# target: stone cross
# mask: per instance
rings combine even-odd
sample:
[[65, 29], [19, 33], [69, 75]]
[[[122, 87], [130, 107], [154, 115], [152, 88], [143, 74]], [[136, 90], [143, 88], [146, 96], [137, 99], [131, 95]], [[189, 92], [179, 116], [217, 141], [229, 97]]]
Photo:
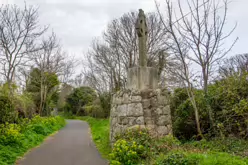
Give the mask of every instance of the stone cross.
[[146, 45], [148, 29], [147, 28], [146, 18], [143, 10], [141, 9], [139, 9], [139, 12], [136, 24], [136, 29], [139, 41], [138, 40], [139, 44], [139, 66], [144, 67], [148, 66], [147, 65]]

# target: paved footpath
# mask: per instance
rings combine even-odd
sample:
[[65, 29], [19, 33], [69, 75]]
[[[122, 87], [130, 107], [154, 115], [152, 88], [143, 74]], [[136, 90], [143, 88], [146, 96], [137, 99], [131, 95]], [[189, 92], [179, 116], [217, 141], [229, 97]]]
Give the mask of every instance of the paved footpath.
[[46, 140], [41, 146], [34, 149], [29, 153], [21, 160], [16, 164], [21, 165], [108, 165], [107, 161], [102, 158], [101, 157], [94, 144], [92, 141], [88, 124], [85, 122], [78, 120], [67, 120], [67, 126], [61, 130], [55, 135]]

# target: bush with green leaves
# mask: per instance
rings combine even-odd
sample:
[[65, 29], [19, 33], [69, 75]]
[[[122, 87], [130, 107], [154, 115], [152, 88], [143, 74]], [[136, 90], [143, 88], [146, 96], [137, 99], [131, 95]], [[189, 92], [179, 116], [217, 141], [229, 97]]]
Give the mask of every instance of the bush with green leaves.
[[161, 138], [155, 139], [154, 138], [153, 144], [150, 148], [154, 155], [155, 154], [166, 153], [174, 149], [176, 149], [180, 147], [181, 143], [178, 139], [171, 135], [167, 135], [167, 136]]
[[183, 153], [178, 152], [174, 153], [173, 152], [169, 154], [164, 156], [165, 155], [163, 155], [157, 159], [156, 164], [157, 165], [197, 165], [197, 161], [196, 160], [192, 160], [188, 159], [186, 155]]
[[38, 110], [39, 115], [46, 116], [50, 116], [51, 112], [56, 105], [59, 98], [58, 91], [59, 80], [57, 75], [54, 73], [49, 72], [45, 72], [37, 68], [33, 68], [30, 73], [31, 74], [27, 77], [29, 78], [27, 82], [26, 91], [27, 92], [31, 94], [37, 110]]
[[229, 153], [232, 154], [244, 156], [248, 156], [247, 154], [248, 150], [248, 141], [246, 140], [236, 138], [232, 137], [234, 138], [228, 137], [230, 138], [221, 139], [223, 138], [218, 138], [212, 139], [208, 141], [208, 140], [195, 141], [184, 143], [183, 146], [189, 148], [193, 147], [199, 149], [208, 151], [223, 152]]
[[13, 103], [12, 102], [8, 96], [0, 95], [0, 125], [1, 123], [10, 122], [14, 122], [15, 118], [16, 118], [16, 114]]
[[[203, 90], [195, 89], [193, 91], [196, 99], [196, 103], [199, 111], [200, 121], [202, 131], [206, 137], [213, 137], [219, 136], [223, 138], [229, 136], [233, 136], [241, 138], [247, 138], [248, 130], [248, 98], [248, 83], [247, 79], [248, 73], [243, 72], [241, 75], [235, 74], [227, 78], [216, 81], [208, 87], [208, 98], [204, 97], [205, 96]], [[173, 124], [173, 131], [175, 136], [181, 140], [186, 140], [195, 139], [197, 134], [195, 122], [194, 111], [191, 103], [188, 97], [186, 89], [180, 88], [175, 90], [172, 96], [171, 101], [171, 109]], [[208, 102], [213, 113], [215, 131], [210, 129], [209, 117], [208, 116], [206, 102]]]
[[15, 110], [16, 111], [18, 112], [18, 117], [21, 118], [32, 118], [35, 113], [36, 109], [36, 108], [32, 95], [32, 93], [25, 92], [21, 94], [15, 94], [13, 100], [13, 102]]
[[146, 155], [145, 152], [145, 148], [143, 145], [139, 144], [138, 144], [134, 141], [128, 141], [120, 139], [121, 140], [117, 140], [117, 141], [114, 145], [112, 152], [110, 155], [111, 163], [109, 164], [114, 165], [118, 164], [127, 165], [131, 165], [138, 164], [142, 159], [142, 158], [144, 159]]
[[91, 88], [89, 87], [78, 87], [80, 88], [75, 88], [72, 93], [68, 96], [66, 100], [66, 104], [65, 108], [66, 112], [72, 112], [73, 115], [85, 115], [85, 111], [84, 106], [92, 105], [92, 102], [96, 100], [97, 98], [96, 92]]
[[241, 75], [235, 74], [233, 76], [217, 81], [212, 85], [210, 85], [209, 90], [210, 100], [211, 106], [214, 111], [215, 116], [215, 120], [219, 133], [225, 137], [230, 135], [238, 137], [247, 137], [248, 131], [248, 102], [247, 97], [248, 99], [248, 83], [247, 79], [248, 73], [244, 72]]
[[111, 93], [107, 92], [99, 94], [99, 98], [101, 107], [105, 118], [109, 117], [110, 116], [111, 102]]
[[[189, 98], [188, 99], [187, 90], [184, 88], [179, 88], [174, 91], [174, 92], [171, 98], [171, 111], [173, 123], [173, 132], [176, 137], [181, 140], [188, 140], [196, 137], [197, 133], [195, 120], [195, 116], [193, 107]], [[206, 108], [206, 103], [204, 99], [204, 94], [202, 90], [193, 89], [196, 99], [196, 103], [199, 110], [199, 114], [202, 131], [202, 132], [206, 133], [209, 127], [208, 116]]]
[[149, 156], [151, 149], [153, 141], [147, 129], [133, 128], [134, 129], [129, 129], [126, 131], [117, 135], [115, 138], [116, 142], [115, 143], [111, 155], [110, 153], [111, 163], [114, 165], [119, 163], [123, 165], [133, 165], [144, 160]]
[[95, 104], [93, 105], [88, 105], [84, 106], [85, 115], [88, 116], [89, 116], [97, 118], [104, 118], [104, 113], [102, 107], [99, 105]]
[[6, 165], [13, 164], [18, 157], [23, 155], [27, 150], [37, 145], [42, 142], [43, 139], [48, 135], [58, 130], [64, 126], [65, 125], [65, 121], [63, 118], [59, 117], [45, 117], [35, 116], [34, 118], [30, 119], [27, 118], [18, 120], [18, 123], [12, 124], [8, 123], [2, 124], [0, 126], [0, 165]]

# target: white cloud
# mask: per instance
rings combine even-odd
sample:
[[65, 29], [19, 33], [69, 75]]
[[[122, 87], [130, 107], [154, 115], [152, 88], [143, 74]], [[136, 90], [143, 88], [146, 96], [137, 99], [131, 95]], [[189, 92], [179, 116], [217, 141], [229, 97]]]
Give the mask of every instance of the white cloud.
[[[80, 56], [82, 51], [86, 51], [92, 40], [94, 38], [101, 35], [102, 31], [106, 28], [108, 22], [115, 18], [119, 17], [126, 12], [137, 10], [141, 8], [146, 12], [155, 11], [155, 5], [154, 0], [26, 0], [27, 4], [39, 6], [40, 18], [42, 24], [49, 24], [50, 26], [56, 33], [61, 40], [64, 48], [72, 53], [78, 54]], [[235, 36], [239, 36], [240, 38], [239, 42], [237, 43], [232, 52], [233, 54], [247, 52], [246, 48], [246, 44], [248, 41], [248, 24], [246, 20], [248, 20], [248, 12], [247, 8], [248, 2], [247, 0], [234, 0], [229, 7], [228, 22], [227, 27], [232, 27], [237, 20], [238, 26], [235, 32], [231, 38], [226, 43], [231, 43]], [[21, 0], [0, 0], [0, 2], [4, 3], [8, 3], [22, 5], [25, 3]], [[163, 4], [165, 0], [156, 0]]]

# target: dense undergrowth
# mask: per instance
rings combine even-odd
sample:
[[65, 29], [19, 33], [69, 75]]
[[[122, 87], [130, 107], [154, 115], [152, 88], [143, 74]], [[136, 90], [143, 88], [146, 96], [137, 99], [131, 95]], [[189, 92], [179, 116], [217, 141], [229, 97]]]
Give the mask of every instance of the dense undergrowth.
[[136, 164], [159, 165], [235, 165], [248, 165], [248, 160], [247, 156], [248, 148], [248, 142], [235, 139], [215, 139], [210, 141], [206, 141], [206, 140], [190, 142], [183, 144], [177, 139], [170, 135], [159, 139], [153, 138], [149, 135], [148, 131], [139, 129], [135, 130], [133, 129], [125, 132], [116, 137], [116, 144], [115, 142], [111, 155], [110, 160], [112, 165], [132, 165]]
[[135, 130], [130, 130], [118, 135], [116, 138], [116, 142], [111, 151], [109, 144], [109, 119], [97, 119], [90, 117], [74, 117], [88, 122], [91, 128], [93, 139], [102, 156], [110, 160], [110, 164], [115, 165], [136, 165], [140, 164], [149, 165], [235, 165], [248, 165], [248, 141], [234, 138], [218, 139], [195, 141], [190, 141], [183, 143], [174, 137], [170, 135], [160, 139], [155, 139], [149, 135], [148, 131], [139, 129]]
[[45, 117], [35, 116], [34, 118], [30, 119], [21, 119], [17, 122], [19, 123], [11, 124], [7, 123], [5, 124], [1, 124], [0, 127], [0, 165], [10, 165], [14, 164], [16, 160], [25, 154], [29, 149], [34, 147], [40, 144], [44, 139], [44, 138], [53, 133], [61, 128], [65, 125], [65, 120], [61, 117]]

